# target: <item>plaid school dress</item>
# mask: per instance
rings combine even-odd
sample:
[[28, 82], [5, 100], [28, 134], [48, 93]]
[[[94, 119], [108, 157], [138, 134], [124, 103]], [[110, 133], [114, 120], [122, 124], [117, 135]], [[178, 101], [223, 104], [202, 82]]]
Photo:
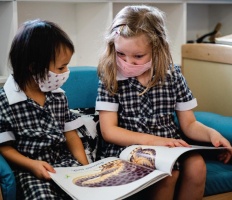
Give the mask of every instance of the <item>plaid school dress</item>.
[[[111, 95], [106, 91], [104, 86], [101, 81], [99, 83], [98, 94], [96, 102], [96, 110], [103, 110], [117, 112], [118, 114], [118, 126], [128, 130], [145, 133], [168, 138], [180, 139], [182, 137], [177, 133], [179, 132], [178, 128], [174, 122], [174, 114], [175, 110], [188, 110], [194, 108], [197, 104], [196, 100], [193, 96], [178, 66], [174, 66], [174, 69], [168, 70], [167, 76], [163, 85], [152, 87], [145, 94], [140, 95], [146, 88], [140, 84], [136, 78], [124, 78], [119, 73], [117, 77], [118, 83], [118, 91], [116, 95]], [[108, 142], [105, 147], [105, 151], [102, 157], [119, 156], [120, 152], [126, 147], [119, 146]]]
[[[66, 148], [64, 132], [78, 128], [79, 119], [75, 114], [70, 112], [68, 108], [67, 100], [63, 90], [59, 89], [55, 91], [46, 93], [46, 101], [43, 107], [38, 104], [26, 96], [25, 93], [19, 90], [12, 76], [10, 76], [2, 89], [0, 89], [0, 107], [1, 111], [0, 118], [0, 143], [13, 140], [14, 147], [22, 154], [32, 159], [45, 161], [54, 167], [63, 167], [78, 166], [80, 165]], [[70, 197], [64, 192], [52, 181], [40, 180], [34, 176], [31, 172], [12, 166], [15, 175], [17, 186], [17, 195], [19, 198], [24, 200], [29, 199], [69, 199]]]

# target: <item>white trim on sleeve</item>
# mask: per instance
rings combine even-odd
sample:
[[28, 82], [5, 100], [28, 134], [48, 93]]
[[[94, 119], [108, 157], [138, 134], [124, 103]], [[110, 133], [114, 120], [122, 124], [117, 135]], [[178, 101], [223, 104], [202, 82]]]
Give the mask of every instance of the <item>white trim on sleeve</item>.
[[192, 99], [191, 101], [185, 102], [181, 102], [176, 104], [176, 106], [175, 110], [181, 111], [185, 111], [190, 110], [196, 107], [197, 106], [197, 102], [196, 98]]
[[100, 101], [97, 101], [96, 104], [96, 108], [94, 109], [98, 110], [113, 111], [117, 112], [118, 110], [119, 105], [116, 103], [112, 103]]
[[84, 124], [83, 120], [79, 117], [78, 118], [70, 122], [65, 123], [64, 132], [65, 132], [69, 131], [74, 130], [84, 125]]
[[0, 143], [1, 143], [9, 141], [15, 140], [15, 136], [14, 136], [13, 132], [7, 131], [8, 132], [4, 132], [0, 133]]

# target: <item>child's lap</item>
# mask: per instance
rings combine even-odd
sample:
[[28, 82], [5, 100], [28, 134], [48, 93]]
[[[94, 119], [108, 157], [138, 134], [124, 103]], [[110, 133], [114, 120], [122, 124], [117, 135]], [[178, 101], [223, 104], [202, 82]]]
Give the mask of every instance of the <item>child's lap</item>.
[[16, 172], [15, 175], [17, 187], [17, 198], [20, 199], [28, 200], [35, 199], [40, 200], [38, 199], [55, 200], [63, 200], [61, 199], [67, 200], [71, 199], [66, 193], [51, 180], [49, 181], [45, 180], [41, 180], [37, 178], [28, 172]]

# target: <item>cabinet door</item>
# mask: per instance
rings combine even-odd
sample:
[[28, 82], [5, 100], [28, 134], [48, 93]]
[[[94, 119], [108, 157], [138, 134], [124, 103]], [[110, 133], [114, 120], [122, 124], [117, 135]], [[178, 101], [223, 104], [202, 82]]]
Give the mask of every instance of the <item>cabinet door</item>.
[[232, 46], [212, 44], [187, 44], [182, 46], [182, 63], [183, 73], [185, 77], [189, 87], [197, 100], [198, 105], [194, 110], [201, 111], [207, 111], [229, 116], [232, 116], [232, 76]]

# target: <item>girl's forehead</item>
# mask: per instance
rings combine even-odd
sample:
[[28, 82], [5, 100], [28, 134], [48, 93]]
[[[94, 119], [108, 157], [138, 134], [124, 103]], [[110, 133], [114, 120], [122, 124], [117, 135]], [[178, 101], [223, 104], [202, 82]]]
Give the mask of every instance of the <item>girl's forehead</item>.
[[114, 41], [115, 49], [119, 51], [142, 51], [140, 52], [146, 51], [151, 48], [150, 42], [145, 34], [139, 34], [141, 35], [130, 37], [126, 37], [120, 36], [120, 35], [116, 37]]

